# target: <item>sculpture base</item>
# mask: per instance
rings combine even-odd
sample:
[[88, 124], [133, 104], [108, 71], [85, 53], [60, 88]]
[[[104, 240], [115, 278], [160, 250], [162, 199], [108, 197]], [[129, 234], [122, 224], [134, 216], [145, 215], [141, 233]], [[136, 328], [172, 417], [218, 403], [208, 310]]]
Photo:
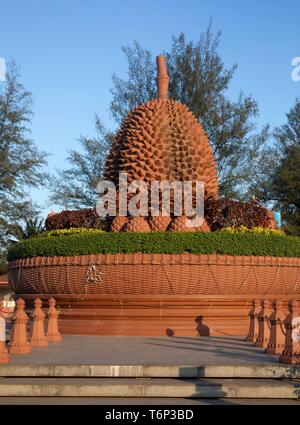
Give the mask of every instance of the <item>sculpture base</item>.
[[294, 353], [286, 352], [284, 351], [280, 357], [279, 360], [280, 363], [289, 364], [300, 364], [300, 353]]
[[284, 349], [285, 345], [283, 344], [269, 344], [267, 348], [265, 350], [265, 354], [273, 355], [277, 355], [282, 353]]
[[9, 346], [9, 354], [27, 354], [31, 352], [32, 350], [32, 348], [30, 344], [29, 343], [27, 344], [17, 345], [13, 345]]
[[[248, 313], [252, 306], [253, 297], [212, 295], [208, 296], [186, 296], [170, 295], [164, 296], [94, 295], [88, 294], [83, 296], [75, 295], [62, 295], [55, 295], [59, 312], [59, 330], [62, 334], [87, 335], [144, 336], [205, 336], [209, 335], [218, 336], [246, 336], [249, 328], [249, 320]], [[52, 296], [43, 294], [22, 294], [21, 297], [26, 300], [28, 309], [32, 309], [33, 301], [37, 296], [45, 301]], [[292, 298], [275, 294], [267, 294], [268, 299], [279, 298], [283, 300], [283, 309], [287, 312], [287, 301]]]

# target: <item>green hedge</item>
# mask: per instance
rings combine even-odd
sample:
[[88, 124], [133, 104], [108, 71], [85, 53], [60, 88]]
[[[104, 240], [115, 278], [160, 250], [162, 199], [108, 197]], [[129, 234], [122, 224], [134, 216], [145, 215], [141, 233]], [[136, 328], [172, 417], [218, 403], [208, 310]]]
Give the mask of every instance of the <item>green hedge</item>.
[[104, 233], [100, 235], [94, 234], [82, 234], [50, 238], [44, 237], [37, 237], [15, 244], [9, 251], [7, 260], [12, 260], [40, 256], [70, 256], [103, 253], [131, 253], [136, 252], [178, 254], [186, 252], [197, 254], [206, 254], [213, 253], [233, 255], [247, 255], [285, 257], [300, 257], [300, 237], [251, 234], [229, 234], [221, 232], [203, 233], [154, 233]]

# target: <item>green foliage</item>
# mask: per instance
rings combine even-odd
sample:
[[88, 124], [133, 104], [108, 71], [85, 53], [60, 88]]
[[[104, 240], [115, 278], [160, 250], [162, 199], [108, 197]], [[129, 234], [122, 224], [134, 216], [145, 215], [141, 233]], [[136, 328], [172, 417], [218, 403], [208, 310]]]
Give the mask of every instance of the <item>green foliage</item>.
[[259, 226], [251, 228], [241, 225], [243, 226], [235, 227], [225, 227], [221, 229], [221, 232], [225, 232], [234, 234], [235, 233], [252, 233], [256, 234], [275, 235], [284, 236], [285, 234], [283, 230], [279, 229], [275, 229], [267, 228]]
[[277, 143], [277, 162], [276, 167], [269, 168], [264, 181], [257, 193], [258, 197], [264, 201], [271, 201], [275, 203], [275, 208], [281, 210], [285, 231], [290, 234], [300, 235], [300, 97], [287, 115], [287, 123], [276, 129], [275, 136]]
[[0, 255], [0, 276], [7, 273], [7, 264], [6, 255], [2, 254], [4, 255]]
[[286, 147], [284, 151], [284, 155], [277, 170], [277, 174], [274, 177], [272, 183], [272, 191], [273, 197], [277, 200], [277, 204], [282, 213], [283, 218], [287, 232], [296, 234], [300, 236], [300, 144]]
[[48, 231], [44, 233], [39, 235], [39, 236], [44, 237], [55, 237], [68, 236], [78, 234], [101, 234], [105, 231], [104, 230], [93, 228], [75, 227], [77, 228], [71, 228], [54, 230]]
[[30, 127], [32, 115], [32, 97], [30, 92], [26, 90], [19, 81], [19, 74], [16, 66], [13, 62], [8, 65], [8, 71], [6, 77], [6, 81], [0, 85], [0, 250], [1, 262], [5, 264], [5, 252], [12, 239], [18, 239], [20, 236], [20, 226], [27, 220], [36, 214], [36, 207], [30, 200], [26, 191], [30, 188], [40, 186], [44, 181], [47, 176], [43, 172], [43, 167], [46, 163], [44, 152], [39, 152], [35, 145], [30, 138]]
[[81, 151], [77, 150], [70, 150], [66, 161], [71, 165], [67, 170], [59, 170], [57, 177], [53, 176], [50, 180], [49, 188], [51, 192], [50, 200], [54, 203], [62, 206], [66, 209], [71, 208], [94, 207], [98, 196], [96, 190], [97, 185], [101, 178], [103, 171], [105, 162], [113, 137], [112, 133], [105, 129], [98, 116], [95, 117], [96, 137], [91, 138], [82, 135], [79, 140], [81, 147]]
[[23, 226], [21, 225], [17, 226], [16, 231], [16, 236], [18, 240], [28, 239], [32, 237], [37, 236], [45, 232], [44, 224], [44, 220], [39, 218], [40, 217], [33, 217], [35, 218], [25, 219], [24, 222], [25, 222]]
[[178, 254], [187, 252], [197, 254], [206, 254], [213, 253], [233, 255], [247, 255], [285, 257], [300, 257], [300, 238], [290, 236], [266, 235], [253, 234], [249, 233], [243, 234], [234, 234], [223, 232], [201, 233], [180, 233], [154, 232], [152, 233], [104, 233], [100, 235], [96, 234], [82, 234], [58, 237], [39, 237], [20, 242], [11, 247], [8, 256], [9, 260], [39, 256], [70, 256], [103, 253], [131, 253], [136, 252]]

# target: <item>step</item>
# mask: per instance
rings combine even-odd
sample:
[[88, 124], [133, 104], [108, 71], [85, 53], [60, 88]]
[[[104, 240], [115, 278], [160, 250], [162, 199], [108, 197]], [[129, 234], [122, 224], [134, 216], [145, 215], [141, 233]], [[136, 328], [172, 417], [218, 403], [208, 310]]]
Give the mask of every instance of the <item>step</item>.
[[192, 398], [220, 398], [299, 399], [300, 395], [300, 380], [252, 379], [182, 379], [160, 378], [105, 378], [0, 378], [0, 397], [17, 397], [148, 397], [163, 398], [167, 397]]
[[130, 405], [146, 405], [169, 406], [173, 405], [173, 407], [186, 405], [190, 406], [229, 405], [277, 405], [286, 405], [299, 406], [299, 399], [270, 399], [242, 398], [236, 399], [232, 398], [228, 399], [224, 398], [163, 398], [148, 397], [146, 398], [124, 397], [114, 397], [110, 398], [106, 397], [29, 397], [0, 397], [0, 405], [28, 405], [26, 406], [36, 405], [100, 405], [108, 407], [109, 406], [115, 407], [117, 405], [129, 406]]
[[273, 364], [224, 365], [211, 365], [201, 366], [179, 365], [85, 365], [17, 365], [13, 364], [0, 364], [0, 377], [100, 377], [104, 377], [151, 378], [252, 378], [262, 378], [266, 379], [273, 378], [279, 379], [286, 378], [300, 378], [300, 366], [295, 365]]

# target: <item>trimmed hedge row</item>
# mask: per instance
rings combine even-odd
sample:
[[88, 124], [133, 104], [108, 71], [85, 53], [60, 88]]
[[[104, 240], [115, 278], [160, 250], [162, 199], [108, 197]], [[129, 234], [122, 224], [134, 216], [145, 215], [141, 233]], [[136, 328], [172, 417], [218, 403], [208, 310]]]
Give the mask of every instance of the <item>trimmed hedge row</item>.
[[248, 234], [232, 234], [223, 232], [201, 233], [182, 233], [154, 232], [152, 233], [104, 233], [100, 235], [94, 234], [82, 234], [49, 238], [38, 237], [20, 242], [11, 247], [8, 254], [8, 260], [12, 260], [40, 256], [71, 256], [104, 253], [131, 253], [135, 252], [177, 254], [188, 252], [196, 254], [207, 254], [212, 253], [232, 255], [245, 255], [285, 257], [300, 257], [300, 238], [291, 236]]

